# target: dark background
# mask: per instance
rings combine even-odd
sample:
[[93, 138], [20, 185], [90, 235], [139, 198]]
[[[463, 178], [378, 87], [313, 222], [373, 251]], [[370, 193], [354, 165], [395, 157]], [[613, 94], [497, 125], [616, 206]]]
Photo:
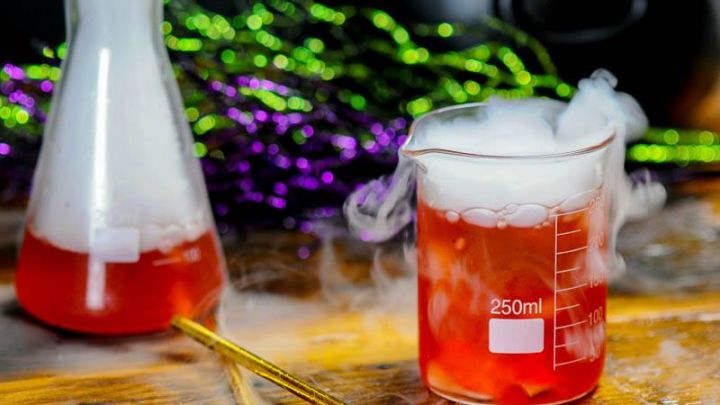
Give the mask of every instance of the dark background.
[[[384, 9], [403, 22], [463, 22], [467, 24], [478, 24], [483, 15], [492, 15], [519, 27], [535, 36], [545, 44], [558, 67], [560, 77], [573, 83], [600, 67], [609, 68], [619, 79], [621, 89], [634, 95], [647, 111], [653, 125], [702, 126], [703, 122], [694, 122], [691, 111], [711, 90], [718, 66], [718, 43], [716, 13], [714, 1], [696, 0], [672, 1], [624, 0], [430, 0], [357, 0], [353, 3]], [[63, 0], [24, 0], [3, 3], [0, 21], [0, 38], [4, 39], [0, 48], [0, 61], [27, 63], [42, 61], [38, 49], [44, 44], [58, 44], [64, 37]], [[248, 7], [248, 0], [199, 0], [200, 4], [214, 11], [231, 14]], [[469, 39], [460, 38], [449, 44], [458, 48], [472, 45]], [[347, 4], [353, 0], [328, 0], [328, 4]]]

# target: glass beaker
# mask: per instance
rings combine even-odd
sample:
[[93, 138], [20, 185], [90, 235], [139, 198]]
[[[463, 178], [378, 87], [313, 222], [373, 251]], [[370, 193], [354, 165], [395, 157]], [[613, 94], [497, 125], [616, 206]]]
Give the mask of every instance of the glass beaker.
[[[569, 401], [588, 394], [598, 383], [604, 363], [607, 276], [612, 257], [609, 238], [610, 210], [615, 176], [618, 172], [612, 149], [615, 145], [613, 128], [608, 125], [590, 146], [562, 153], [513, 155], [479, 155], [451, 149], [423, 149], [417, 138], [425, 136], [426, 126], [432, 125], [435, 132], [459, 118], [483, 115], [483, 105], [468, 105], [435, 111], [416, 121], [401, 152], [417, 165], [417, 226], [419, 321], [419, 359], [422, 379], [431, 390], [444, 397], [465, 403], [545, 404]], [[450, 140], [454, 134], [449, 130], [444, 135]]]
[[223, 258], [218, 242], [199, 163], [192, 153], [192, 140], [161, 32], [163, 0], [66, 0], [69, 50], [63, 65], [62, 82], [54, 96], [35, 177], [15, 282], [18, 300], [29, 313], [49, 324], [75, 331], [105, 334], [132, 334], [166, 329], [175, 314], [199, 318], [216, 306], [225, 279]]

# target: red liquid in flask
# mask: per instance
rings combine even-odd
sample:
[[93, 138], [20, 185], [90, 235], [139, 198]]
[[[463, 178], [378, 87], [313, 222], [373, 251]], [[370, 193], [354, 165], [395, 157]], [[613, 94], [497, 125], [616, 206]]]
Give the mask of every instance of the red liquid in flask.
[[102, 334], [128, 334], [158, 331], [168, 328], [174, 314], [195, 318], [206, 315], [217, 305], [224, 282], [224, 272], [214, 234], [210, 230], [194, 240], [181, 243], [167, 252], [152, 250], [141, 253], [136, 263], [108, 263], [92, 260], [88, 254], [61, 249], [26, 229], [15, 281], [17, 296], [22, 306], [35, 317], [51, 325], [74, 331]]
[[[420, 198], [418, 208], [420, 368], [424, 383], [439, 394], [466, 402], [491, 402], [503, 404], [532, 404], [565, 402], [585, 395], [597, 385], [602, 371], [605, 353], [606, 255], [607, 212], [602, 208], [589, 205], [573, 212], [552, 214], [545, 224], [532, 227], [482, 227], [434, 209]], [[495, 347], [491, 343], [491, 328], [495, 328]]]

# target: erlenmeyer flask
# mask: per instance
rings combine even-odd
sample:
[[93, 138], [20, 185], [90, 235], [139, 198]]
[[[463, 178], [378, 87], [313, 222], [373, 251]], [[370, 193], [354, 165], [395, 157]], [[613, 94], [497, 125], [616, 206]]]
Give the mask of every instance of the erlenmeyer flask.
[[161, 35], [162, 0], [66, 0], [66, 8], [70, 46], [59, 91], [55, 95], [34, 180], [23, 245], [15, 281], [18, 300], [27, 311], [46, 323], [75, 331], [106, 334], [125, 334], [155, 331], [167, 328], [174, 314], [199, 318], [216, 306], [225, 279], [224, 262], [218, 243], [199, 164], [192, 153], [192, 138], [184, 116], [181, 100]]

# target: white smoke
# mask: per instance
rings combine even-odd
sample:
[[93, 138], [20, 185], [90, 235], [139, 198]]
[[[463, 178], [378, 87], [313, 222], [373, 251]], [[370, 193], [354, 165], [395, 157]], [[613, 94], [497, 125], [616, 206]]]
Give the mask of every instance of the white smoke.
[[384, 241], [394, 236], [412, 220], [412, 207], [411, 200], [414, 189], [414, 163], [401, 155], [398, 164], [393, 176], [373, 180], [351, 194], [344, 204], [344, 210], [351, 232], [365, 241]]
[[[597, 187], [605, 186], [611, 202], [611, 223], [610, 247], [614, 250], [615, 235], [626, 220], [646, 216], [664, 204], [666, 194], [663, 186], [649, 179], [634, 186], [624, 171], [625, 143], [639, 138], [647, 128], [647, 119], [638, 103], [628, 94], [614, 91], [617, 79], [605, 70], [598, 70], [589, 78], [580, 81], [577, 92], [569, 103], [543, 99], [504, 100], [492, 98], [474, 115], [449, 112], [446, 120], [420, 120], [401, 152], [400, 162], [393, 177], [373, 181], [353, 193], [346, 201], [344, 211], [351, 231], [363, 240], [380, 242], [392, 238], [412, 220], [412, 196], [417, 181], [425, 200], [438, 209], [449, 210], [449, 215], [459, 215], [464, 211], [470, 221], [486, 227], [507, 221], [516, 226], [533, 226], [546, 220], [554, 207], [568, 208], [583, 203]], [[569, 153], [598, 145], [614, 134], [614, 139], [609, 146], [607, 156], [595, 153], [550, 163], [541, 160], [515, 160], [512, 164], [496, 159], [480, 159], [453, 155], [447, 151], [489, 156], [532, 156]], [[606, 159], [603, 173], [598, 169], [601, 159]], [[405, 155], [413, 156], [411, 162]]]
[[[168, 95], [176, 96], [178, 92], [169, 68], [165, 69], [163, 55], [157, 54], [157, 44], [147, 39], [160, 35], [153, 21], [155, 3], [146, 1], [100, 2], [92, 0], [79, 0], [76, 5], [83, 20], [82, 27], [74, 32], [68, 60], [79, 61], [64, 65], [61, 91], [57, 95], [45, 132], [29, 213], [29, 222], [33, 232], [61, 249], [92, 254], [96, 257], [133, 261], [139, 253], [155, 249], [166, 251], [183, 242], [195, 240], [212, 227], [199, 164], [192, 154], [189, 127], [180, 120], [183, 111]], [[133, 30], [126, 29], [126, 21], [133, 21]]]
[[[402, 149], [458, 149], [453, 143], [460, 139], [463, 151], [486, 154], [543, 154], [571, 151], [598, 144], [614, 132], [616, 137], [611, 149], [613, 173], [598, 177], [592, 162], [596, 155], [552, 169], [526, 165], [509, 171], [497, 171], [491, 165], [478, 170], [472, 160], [459, 170], [434, 153], [428, 153], [415, 160], [402, 156], [393, 176], [373, 181], [359, 189], [347, 199], [344, 209], [352, 233], [363, 240], [376, 242], [388, 240], [403, 230], [413, 219], [413, 199], [415, 183], [419, 177], [420, 192], [433, 198], [433, 203], [461, 213], [469, 193], [475, 206], [481, 205], [493, 209], [504, 208], [508, 202], [519, 204], [507, 219], [531, 226], [539, 217], [537, 208], [562, 204], [583, 206], [596, 194], [582, 192], [597, 188], [603, 180], [615, 182], [616, 198], [624, 197], [623, 204], [649, 206], [640, 200], [657, 204], [665, 198], [662, 186], [650, 181], [630, 192], [631, 186], [623, 171], [624, 143], [643, 132], [648, 122], [631, 96], [613, 92], [614, 80], [604, 72], [581, 83], [577, 96], [568, 104], [547, 100], [491, 100], [482, 116], [457, 119], [449, 131], [447, 126], [426, 127]], [[301, 374], [306, 375], [315, 367], [351, 367], [365, 363], [369, 353], [384, 353], [383, 361], [393, 358], [407, 360], [416, 356], [417, 327], [416, 280], [412, 275], [417, 257], [413, 244], [405, 244], [404, 260], [395, 250], [377, 248], [370, 255], [371, 246], [349, 243], [343, 232], [331, 226], [317, 226], [320, 248], [312, 267], [317, 269], [321, 293], [312, 299], [295, 299], [248, 291], [227, 294], [223, 301], [221, 332], [281, 366], [302, 364]], [[429, 321], [437, 333], [451, 332], [454, 324], [446, 321], [447, 302], [439, 295], [432, 298]], [[479, 278], [463, 266], [453, 269], [459, 287], [492, 295]], [[340, 357], [313, 363], [309, 361], [312, 354], [338, 347], [363, 347], [362, 351], [333, 352]], [[353, 267], [369, 267], [368, 279], [358, 282], [345, 271], [349, 261]], [[591, 335], [576, 336], [590, 342], [585, 348], [598, 347], [604, 330], [598, 329]], [[341, 393], [344, 398], [365, 398], [366, 390], [359, 389]], [[534, 177], [525, 181], [514, 178], [524, 173], [532, 173]], [[478, 211], [473, 211], [475, 221], [488, 220]], [[262, 277], [278, 277], [277, 272], [262, 271]], [[347, 320], [360, 316], [362, 328]], [[353, 259], [354, 255], [374, 260], [366, 263]], [[239, 290], [244, 290], [252, 281], [244, 280]], [[436, 143], [419, 148], [418, 141]], [[390, 396], [405, 399], [401, 393], [386, 393]], [[253, 391], [253, 383], [244, 385], [245, 391]], [[488, 193], [492, 185], [503, 192]], [[552, 189], [546, 186], [550, 180], [556, 183]], [[384, 352], [384, 347], [392, 347], [392, 354]], [[257, 377], [246, 376], [250, 382]], [[279, 318], [283, 322], [268, 322]], [[418, 398], [406, 398], [411, 403]], [[428, 176], [431, 171], [439, 176]]]

